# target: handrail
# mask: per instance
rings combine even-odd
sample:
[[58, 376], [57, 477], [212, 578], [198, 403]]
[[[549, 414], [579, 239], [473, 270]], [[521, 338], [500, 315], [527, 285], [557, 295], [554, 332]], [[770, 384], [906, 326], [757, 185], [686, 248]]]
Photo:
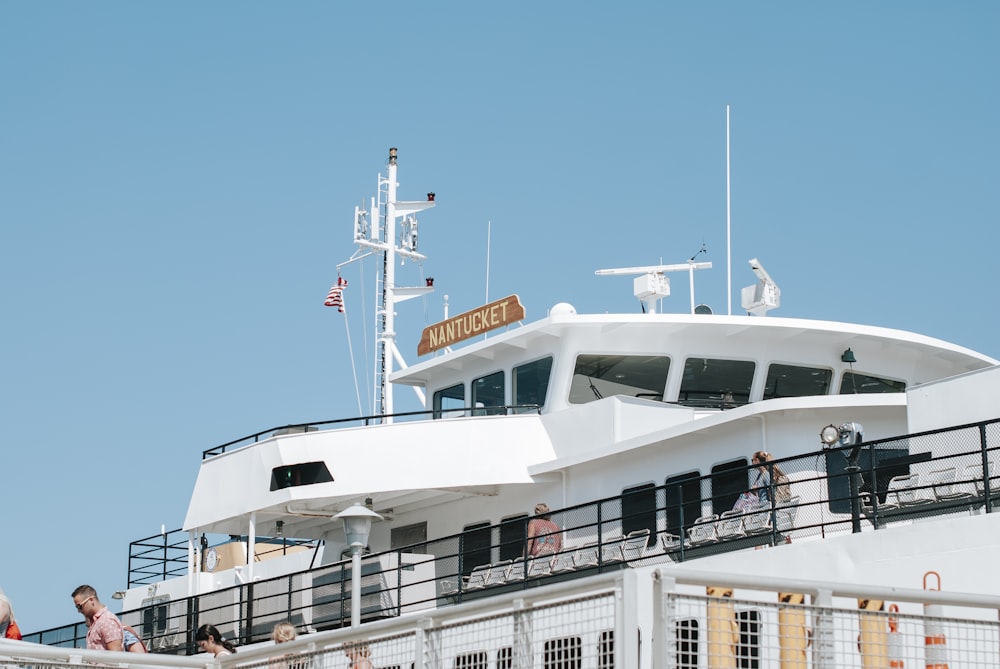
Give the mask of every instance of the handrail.
[[530, 411], [540, 414], [541, 406], [536, 404], [516, 404], [488, 407], [470, 406], [458, 408], [424, 410], [383, 414], [376, 414], [364, 416], [303, 423], [289, 424], [273, 427], [225, 443], [202, 452], [202, 460], [227, 452], [228, 448], [252, 440], [250, 443], [259, 443], [261, 437], [270, 438], [275, 431], [302, 428], [304, 432], [311, 428], [361, 422], [365, 426], [380, 423], [389, 417], [393, 419], [420, 416], [428, 416], [434, 419], [441, 419], [443, 415], [449, 415], [460, 412], [467, 416], [488, 415], [498, 415], [499, 411], [506, 415], [510, 413], [526, 413]]

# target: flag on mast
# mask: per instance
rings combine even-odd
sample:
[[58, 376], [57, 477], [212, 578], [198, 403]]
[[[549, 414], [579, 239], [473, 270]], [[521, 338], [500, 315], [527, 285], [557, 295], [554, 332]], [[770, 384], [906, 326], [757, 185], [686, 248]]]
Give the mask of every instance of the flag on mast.
[[324, 305], [330, 307], [337, 307], [339, 313], [344, 313], [343, 295], [343, 291], [346, 287], [348, 282], [338, 275], [337, 281], [331, 288], [324, 302]]

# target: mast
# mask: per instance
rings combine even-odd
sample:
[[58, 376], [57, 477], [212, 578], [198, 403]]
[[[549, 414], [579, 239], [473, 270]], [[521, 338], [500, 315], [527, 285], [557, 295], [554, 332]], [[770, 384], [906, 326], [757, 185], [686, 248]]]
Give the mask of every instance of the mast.
[[[377, 197], [373, 198], [370, 212], [359, 208], [355, 209], [354, 240], [360, 249], [350, 259], [338, 266], [338, 270], [345, 265], [373, 254], [382, 256], [376, 279], [380, 297], [375, 316], [376, 329], [375, 334], [378, 356], [375, 365], [377, 414], [384, 416], [383, 422], [390, 423], [394, 408], [392, 389], [388, 380], [394, 369], [394, 362], [405, 368], [405, 362], [396, 344], [395, 317], [395, 304], [433, 292], [432, 280], [428, 279], [425, 286], [401, 287], [396, 284], [396, 263], [407, 260], [422, 261], [427, 257], [417, 251], [418, 225], [415, 213], [435, 206], [434, 193], [428, 193], [425, 201], [397, 201], [397, 148], [389, 149], [388, 176], [384, 178], [379, 173]], [[385, 212], [378, 222], [380, 210]]]

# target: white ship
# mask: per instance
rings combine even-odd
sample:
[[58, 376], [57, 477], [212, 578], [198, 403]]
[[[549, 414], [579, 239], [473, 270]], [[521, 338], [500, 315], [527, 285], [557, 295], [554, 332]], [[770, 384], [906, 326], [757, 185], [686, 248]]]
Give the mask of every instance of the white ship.
[[[671, 273], [709, 269], [704, 262], [600, 271], [630, 276], [641, 307], [629, 314], [581, 314], [568, 302], [553, 305], [542, 319], [524, 324], [520, 299], [513, 295], [425, 328], [418, 363], [406, 367], [396, 342], [395, 303], [434, 290], [432, 285], [401, 287], [395, 276], [399, 260], [419, 261], [416, 214], [435, 205], [433, 194], [411, 202], [397, 198], [397, 152], [393, 149], [371, 207], [355, 211], [354, 236], [360, 255], [380, 256], [378, 411], [371, 417], [274, 428], [205, 451], [183, 527], [133, 543], [121, 615], [159, 652], [193, 653], [193, 630], [208, 621], [244, 646], [266, 641], [275, 622], [290, 620], [306, 635], [290, 648], [322, 656], [364, 638], [377, 666], [490, 667], [903, 667], [948, 663], [941, 652], [965, 658], [965, 666], [996, 666], [1000, 580], [992, 562], [1000, 552], [1000, 419], [998, 360], [960, 346], [910, 332], [846, 323], [775, 317], [781, 292], [758, 260], [749, 261], [755, 283], [742, 291], [743, 315], [717, 315], [672, 297], [683, 313], [662, 313]], [[947, 635], [922, 631], [927, 602], [992, 623], [967, 646], [926, 641]], [[549, 505], [561, 544], [555, 554], [528, 555], [528, 526], [538, 502]], [[28, 635], [27, 639], [64, 649], [85, 646], [82, 623]], [[421, 392], [425, 411], [394, 414], [393, 387]], [[342, 515], [374, 518], [367, 539], [353, 541], [355, 569]], [[595, 622], [566, 603], [579, 601], [596, 606]], [[835, 597], [847, 598], [846, 618], [832, 608]], [[462, 625], [472, 630], [462, 640], [445, 633]], [[760, 468], [750, 457], [758, 451], [772, 455]], [[242, 659], [266, 657], [267, 643]], [[757, 487], [756, 507], [740, 496]]]

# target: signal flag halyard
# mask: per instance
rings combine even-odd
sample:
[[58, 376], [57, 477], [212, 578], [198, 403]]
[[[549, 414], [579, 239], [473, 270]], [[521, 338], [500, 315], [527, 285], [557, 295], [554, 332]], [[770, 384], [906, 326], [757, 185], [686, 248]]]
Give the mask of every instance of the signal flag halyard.
[[331, 288], [324, 302], [324, 305], [330, 307], [337, 307], [339, 313], [344, 313], [343, 295], [343, 291], [346, 287], [348, 282], [338, 275], [337, 281]]

